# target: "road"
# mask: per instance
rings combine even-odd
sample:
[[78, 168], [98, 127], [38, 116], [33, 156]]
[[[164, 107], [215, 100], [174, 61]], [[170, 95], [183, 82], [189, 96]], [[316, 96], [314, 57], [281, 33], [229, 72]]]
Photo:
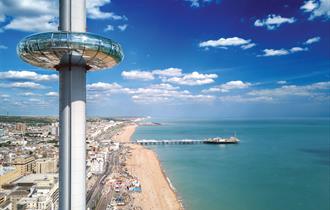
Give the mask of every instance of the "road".
[[[106, 162], [106, 168], [105, 172], [100, 175], [97, 176], [97, 179], [95, 183], [91, 189], [87, 193], [86, 199], [87, 203], [87, 209], [90, 210], [106, 210], [107, 205], [110, 204], [111, 200], [114, 195], [114, 193], [113, 189], [110, 184], [111, 183], [104, 183], [103, 181], [116, 170], [118, 170], [119, 166], [119, 157], [121, 150], [120, 148], [118, 151], [111, 151], [108, 155]], [[121, 126], [117, 127], [112, 130], [109, 130], [109, 129], [98, 136], [97, 139], [101, 141], [101, 140], [110, 139], [115, 135], [119, 132], [118, 131], [122, 128], [122, 124]]]
[[[108, 204], [110, 204], [111, 200], [115, 193], [111, 185], [111, 183], [107, 182], [103, 187], [103, 191], [101, 195], [100, 199], [97, 206], [96, 205], [96, 210], [104, 210], [106, 209]], [[108, 175], [109, 175], [117, 169], [118, 169], [119, 163], [119, 156], [120, 150], [116, 152], [115, 151], [111, 159], [109, 159], [109, 165], [111, 165], [111, 171], [109, 171]]]
[[108, 155], [108, 156], [106, 168], [105, 172], [103, 174], [99, 175], [97, 180], [91, 190], [88, 191], [87, 196], [87, 207], [91, 209], [95, 209], [93, 208], [98, 205], [98, 201], [101, 196], [102, 199], [102, 192], [104, 187], [104, 183], [102, 183], [106, 178], [109, 175], [113, 172], [113, 169], [116, 162], [119, 162], [115, 160], [118, 159], [118, 152], [114, 151]]

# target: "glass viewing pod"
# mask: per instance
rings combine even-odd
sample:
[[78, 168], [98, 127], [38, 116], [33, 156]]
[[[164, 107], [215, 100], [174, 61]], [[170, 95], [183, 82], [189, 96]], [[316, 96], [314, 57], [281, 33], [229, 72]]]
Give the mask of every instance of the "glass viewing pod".
[[18, 53], [22, 60], [33, 65], [43, 68], [53, 69], [57, 69], [64, 55], [69, 54], [81, 55], [82, 58], [86, 64], [86, 69], [91, 70], [110, 68], [122, 61], [123, 57], [123, 52], [120, 45], [110, 39], [89, 33], [67, 32], [47, 32], [45, 33], [40, 33], [29, 36], [25, 38], [18, 44], [17, 49]]

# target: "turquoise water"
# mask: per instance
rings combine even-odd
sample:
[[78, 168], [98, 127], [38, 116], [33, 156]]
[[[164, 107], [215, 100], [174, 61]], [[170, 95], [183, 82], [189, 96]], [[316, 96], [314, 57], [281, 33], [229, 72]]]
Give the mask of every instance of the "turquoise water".
[[251, 121], [164, 121], [162, 126], [151, 126], [139, 127], [133, 138], [138, 139], [201, 139], [218, 136], [230, 136], [234, 130], [242, 141], [237, 145], [206, 145], [202, 144], [188, 145], [166, 145], [148, 146], [156, 151], [166, 172], [184, 203], [186, 209], [191, 210], [329, 210], [330, 164], [330, 129], [329, 120], [257, 120]]

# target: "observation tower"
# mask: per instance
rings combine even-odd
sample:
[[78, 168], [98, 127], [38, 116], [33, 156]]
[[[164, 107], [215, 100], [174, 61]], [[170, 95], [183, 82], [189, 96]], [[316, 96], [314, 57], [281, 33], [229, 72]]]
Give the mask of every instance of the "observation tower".
[[60, 0], [59, 5], [59, 31], [40, 33], [29, 36], [20, 41], [17, 47], [17, 53], [22, 60], [28, 63], [38, 67], [55, 70], [59, 72], [59, 110], [60, 128], [59, 155], [60, 162], [59, 177], [59, 191], [60, 195], [59, 210], [86, 210], [86, 148], [85, 129], [86, 119], [85, 115], [86, 97], [86, 72], [109, 68], [111, 68], [123, 60], [123, 53], [120, 45], [110, 39], [86, 32], [86, 4], [85, 0]]

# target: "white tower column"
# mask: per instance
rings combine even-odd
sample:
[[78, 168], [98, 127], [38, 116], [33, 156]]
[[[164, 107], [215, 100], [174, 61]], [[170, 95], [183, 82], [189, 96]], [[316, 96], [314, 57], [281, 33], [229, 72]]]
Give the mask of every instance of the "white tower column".
[[71, 68], [71, 206], [70, 210], [86, 210], [86, 158], [85, 123], [86, 119], [85, 118], [86, 91], [86, 72], [85, 68], [77, 66]]
[[59, 17], [60, 15], [59, 20], [60, 24], [59, 29], [60, 31], [79, 32], [86, 32], [86, 0], [59, 0]]
[[[65, 56], [59, 66], [59, 72], [60, 78], [59, 82], [60, 90], [60, 107], [59, 111], [60, 119], [60, 156], [59, 185], [60, 199], [59, 210], [86, 210], [86, 145], [85, 130], [86, 116], [85, 112], [86, 96], [86, 71], [85, 63], [81, 61], [80, 56], [71, 54]], [[85, 0], [60, 0], [60, 25], [59, 29], [62, 31], [75, 32], [86, 32], [86, 4]]]
[[70, 98], [71, 93], [70, 89], [71, 83], [71, 72], [64, 68], [59, 70], [59, 93], [60, 97], [59, 106], [59, 117], [60, 121], [59, 132], [59, 178], [59, 209], [68, 210], [70, 209], [70, 192], [71, 186], [70, 182], [71, 178], [71, 117], [71, 110], [70, 112], [71, 105], [70, 100], [71, 102], [71, 96]]
[[78, 63], [81, 56], [69, 55], [62, 60], [62, 66], [59, 70], [60, 78], [59, 82], [60, 84], [60, 151], [59, 155], [60, 157], [59, 185], [60, 191], [60, 210], [79, 210], [86, 209], [86, 140], [85, 133], [86, 115], [85, 111], [86, 101], [86, 72], [85, 65]]

